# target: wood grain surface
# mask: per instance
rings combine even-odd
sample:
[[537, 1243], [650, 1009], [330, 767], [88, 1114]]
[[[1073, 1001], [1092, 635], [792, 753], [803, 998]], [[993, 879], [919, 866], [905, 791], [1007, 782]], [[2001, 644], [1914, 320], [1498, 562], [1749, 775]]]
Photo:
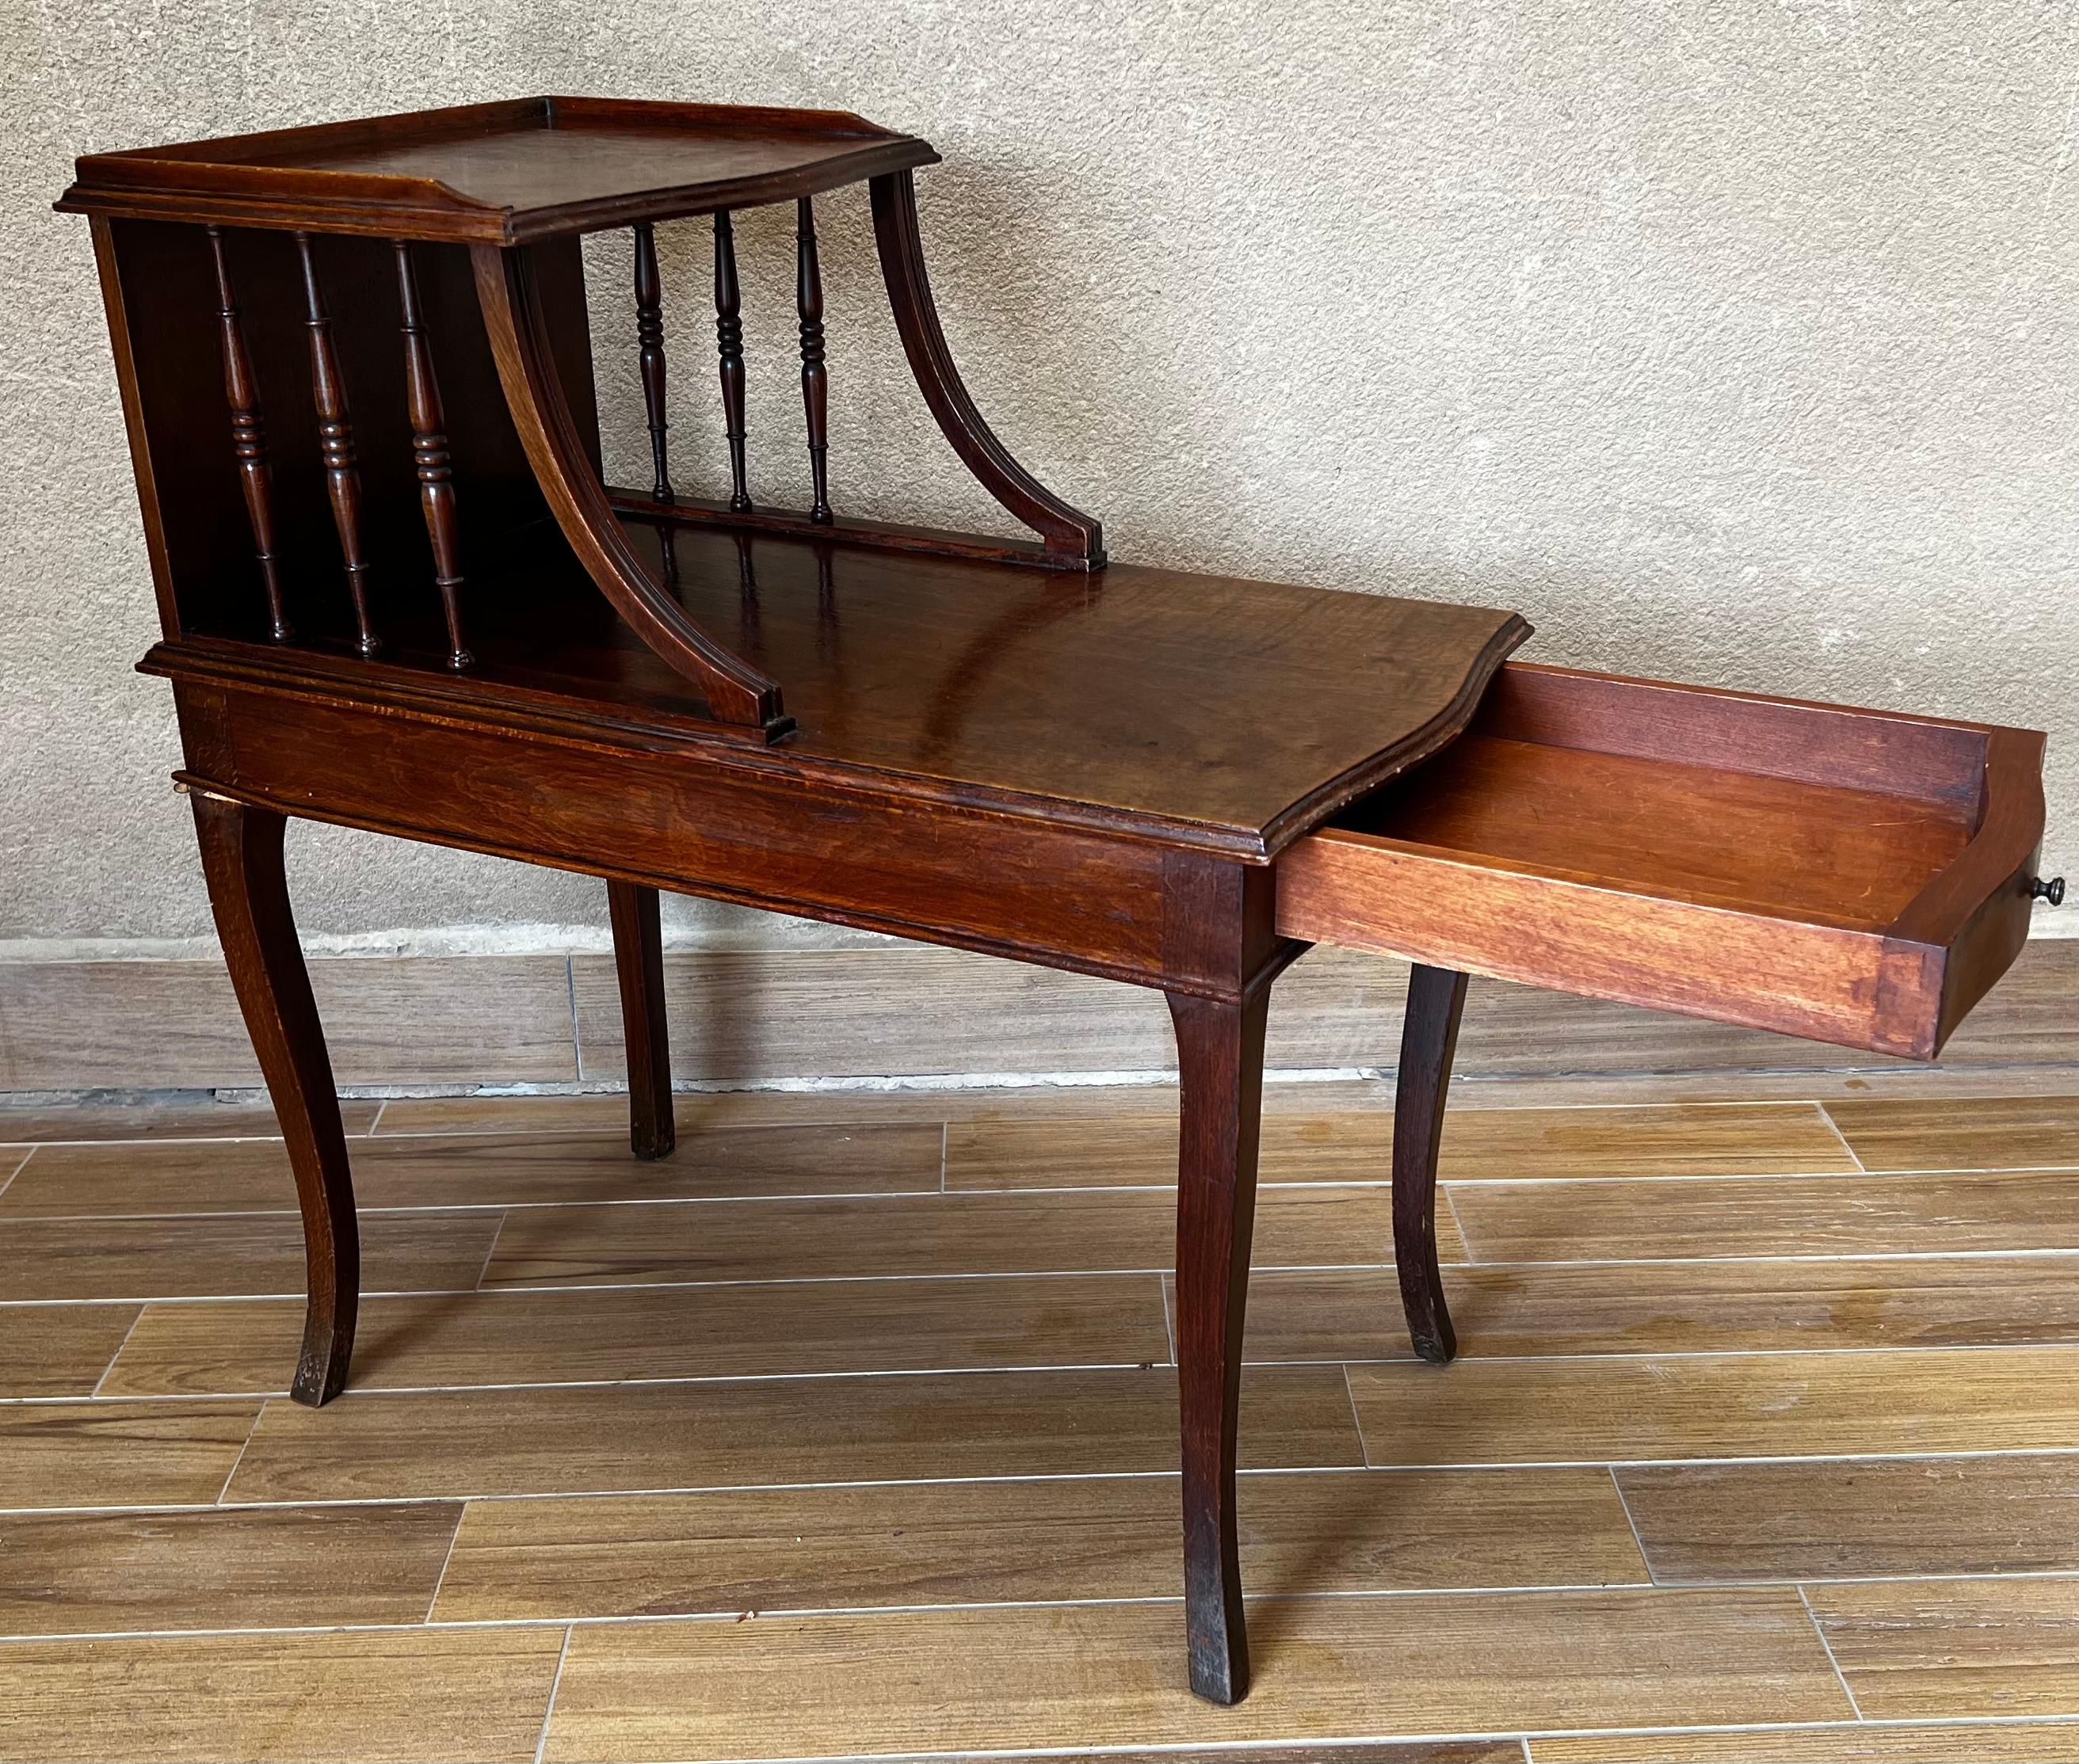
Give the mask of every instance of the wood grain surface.
[[[1274, 1095], [1244, 1380], [1238, 1538], [1251, 1603], [1254, 1689], [1225, 1712], [1188, 1699], [1178, 1641], [1176, 1394], [1165, 1288], [1175, 1097], [1165, 1091], [680, 1096], [679, 1153], [659, 1169], [628, 1156], [625, 1097], [426, 1099], [362, 1109], [353, 1151], [383, 1203], [364, 1214], [371, 1263], [427, 1282], [366, 1301], [354, 1382], [323, 1411], [282, 1401], [302, 1327], [289, 1178], [263, 1112], [193, 1101], [64, 1118], [0, 1197], [0, 1288], [44, 1295], [0, 1305], [0, 1756], [40, 1759], [533, 1758], [726, 1758], [943, 1755], [947, 1748], [1139, 1758], [1220, 1747], [1248, 1764], [1491, 1764], [1504, 1758], [1617, 1764], [2066, 1764], [2079, 1703], [2073, 1528], [2079, 1254], [2061, 1244], [2072, 1192], [2056, 1155], [2070, 1092], [1926, 1103], [1904, 1093], [1751, 1104], [1553, 1107], [1543, 1085], [1508, 1085], [1452, 1118], [1441, 1186], [1483, 1260], [1446, 1266], [1462, 1358], [1443, 1369], [1408, 1359], [1382, 1210], [1391, 1088], [1357, 1083]], [[508, 1253], [544, 1284], [496, 1285]], [[1272, 1266], [1289, 1254], [1370, 1264]]]

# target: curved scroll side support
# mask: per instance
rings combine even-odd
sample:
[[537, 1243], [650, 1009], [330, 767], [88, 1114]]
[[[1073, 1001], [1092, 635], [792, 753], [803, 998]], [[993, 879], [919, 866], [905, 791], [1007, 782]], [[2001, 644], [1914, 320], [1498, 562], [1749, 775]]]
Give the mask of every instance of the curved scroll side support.
[[991, 431], [961, 380], [938, 320], [925, 267], [912, 174], [906, 170], [873, 178], [870, 187], [878, 250], [891, 306], [913, 374], [941, 431], [979, 483], [1017, 520], [1039, 534], [1048, 553], [1095, 570], [1105, 563], [1101, 523], [1054, 495], [1021, 466]]
[[567, 539], [605, 596], [646, 644], [674, 669], [700, 688], [716, 721], [760, 730], [769, 742], [789, 731], [778, 684], [703, 633], [650, 573], [630, 544], [592, 467], [557, 377], [530, 260], [525, 248], [472, 247], [477, 292], [506, 400], [530, 464]]

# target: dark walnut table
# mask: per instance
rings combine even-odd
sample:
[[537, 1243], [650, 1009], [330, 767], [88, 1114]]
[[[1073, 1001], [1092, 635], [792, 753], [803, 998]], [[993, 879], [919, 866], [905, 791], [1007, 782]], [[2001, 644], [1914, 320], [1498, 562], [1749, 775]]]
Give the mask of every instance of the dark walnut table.
[[[284, 884], [284, 817], [302, 816], [574, 870], [606, 879], [629, 1046], [634, 1153], [656, 1157], [673, 1144], [656, 891], [669, 889], [941, 943], [1161, 990], [1173, 1016], [1182, 1075], [1177, 1306], [1189, 1678], [1201, 1695], [1232, 1702], [1249, 1682], [1234, 1508], [1237, 1397], [1266, 1012], [1274, 977], [1315, 941], [1389, 952], [1414, 963], [1392, 1143], [1395, 1257], [1417, 1350], [1440, 1361], [1454, 1351], [1433, 1246], [1433, 1173], [1466, 974], [1476, 972], [1926, 1060], [2025, 939], [2043, 813], [2039, 734], [1506, 663], [1528, 627], [1508, 612], [1106, 564], [1099, 526], [1022, 470], [978, 414], [947, 352], [927, 285], [912, 179], [933, 149], [847, 115], [555, 98], [402, 115], [82, 158], [60, 208], [90, 215], [164, 636], [140, 665], [173, 682], [203, 864], [228, 964], [294, 1164], [308, 1248], [308, 1316], [294, 1396], [321, 1405], [347, 1382], [358, 1288], [356, 1218], [337, 1097]], [[834, 514], [814, 195], [867, 182], [887, 295], [921, 395], [966, 469], [1032, 537], [1012, 541]], [[733, 209], [796, 204], [801, 393], [813, 506], [780, 511], [751, 498]], [[689, 496], [670, 477], [656, 223], [710, 215], [726, 495]], [[654, 455], [648, 485], [610, 487], [602, 470], [580, 236], [622, 226], [635, 241], [629, 307]]]

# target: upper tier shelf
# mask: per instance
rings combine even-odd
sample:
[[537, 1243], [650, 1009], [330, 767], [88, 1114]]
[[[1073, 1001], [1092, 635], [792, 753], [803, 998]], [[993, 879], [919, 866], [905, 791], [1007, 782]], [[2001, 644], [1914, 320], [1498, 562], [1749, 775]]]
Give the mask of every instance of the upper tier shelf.
[[886, 130], [850, 113], [543, 96], [84, 157], [58, 207], [65, 211], [504, 246], [621, 225], [786, 200], [938, 161], [926, 141]]

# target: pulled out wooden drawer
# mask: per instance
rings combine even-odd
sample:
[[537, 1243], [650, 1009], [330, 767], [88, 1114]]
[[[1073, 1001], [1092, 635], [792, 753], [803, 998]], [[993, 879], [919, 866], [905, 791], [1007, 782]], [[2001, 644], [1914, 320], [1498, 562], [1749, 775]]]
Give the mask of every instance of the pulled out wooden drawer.
[[1932, 1059], [1959, 1020], [2010, 965], [2026, 940], [2043, 816], [2042, 734], [1514, 663], [1503, 667], [1470, 731], [1442, 754], [1291, 847], [1278, 862], [1278, 928], [1284, 935], [1910, 1057]]

